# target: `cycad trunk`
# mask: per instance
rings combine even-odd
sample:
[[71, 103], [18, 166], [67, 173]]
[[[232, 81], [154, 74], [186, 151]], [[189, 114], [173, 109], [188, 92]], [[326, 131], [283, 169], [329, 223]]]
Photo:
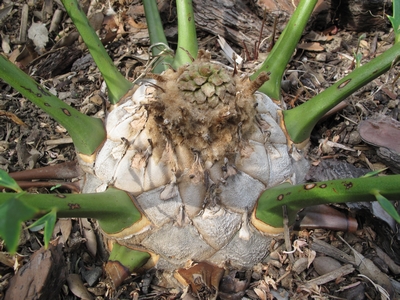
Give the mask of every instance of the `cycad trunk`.
[[199, 56], [191, 65], [181, 67], [177, 71], [169, 70], [162, 75], [153, 75], [154, 79], [145, 80], [135, 93], [120, 103], [106, 118], [107, 140], [97, 155], [92, 173], [88, 175], [83, 191], [87, 193], [102, 192], [112, 185], [134, 196], [135, 203], [144, 213], [141, 227], [136, 226], [108, 236], [120, 244], [136, 249], [144, 249], [152, 253], [158, 268], [172, 270], [185, 266], [190, 260], [210, 262], [223, 267], [227, 264], [237, 268], [251, 267], [267, 255], [271, 236], [262, 232], [268, 226], [260, 227], [256, 219], [250, 220], [260, 194], [266, 189], [286, 181], [296, 184], [302, 182], [308, 169], [308, 162], [300, 151], [289, 144], [281, 125], [281, 108], [265, 95], [255, 91], [269, 78], [264, 72], [253, 82], [218, 64], [210, 63], [210, 54], [200, 50]]

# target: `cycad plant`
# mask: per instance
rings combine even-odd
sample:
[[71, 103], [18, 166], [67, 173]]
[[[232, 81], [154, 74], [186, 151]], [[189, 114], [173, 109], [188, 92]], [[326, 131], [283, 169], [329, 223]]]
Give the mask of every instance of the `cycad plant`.
[[143, 0], [152, 47], [153, 63], [151, 71], [132, 84], [118, 72], [76, 0], [62, 0], [66, 10], [79, 31], [103, 76], [108, 88], [108, 99], [112, 106], [104, 121], [83, 115], [57, 98], [6, 59], [0, 55], [0, 77], [64, 126], [72, 137], [84, 175], [81, 179], [81, 193], [58, 195], [34, 195], [26, 193], [4, 172], [0, 173], [1, 185], [16, 192], [0, 194], [0, 234], [12, 254], [16, 251], [22, 222], [36, 218], [35, 224], [45, 224], [44, 237], [47, 246], [57, 217], [95, 218], [111, 248], [110, 260], [123, 265], [130, 272], [142, 267], [154, 267], [170, 271], [182, 268], [190, 261], [206, 262], [223, 267], [249, 268], [263, 259], [273, 235], [283, 232], [282, 206], [286, 208], [289, 224], [293, 223], [299, 209], [318, 204], [364, 201], [377, 201], [399, 222], [399, 216], [390, 201], [400, 197], [400, 175], [337, 180], [303, 185], [309, 165], [304, 152], [313, 128], [324, 114], [359, 88], [390, 69], [397, 61], [400, 54], [399, 31], [399, 1], [394, 1], [392, 21], [396, 36], [395, 44], [388, 50], [343, 78], [320, 94], [294, 109], [285, 110], [280, 105], [282, 76], [317, 0], [302, 0], [267, 59], [253, 75], [244, 77], [222, 65], [210, 61], [210, 56], [205, 50], [198, 51], [192, 0], [177, 0], [178, 44], [175, 53], [168, 46], [155, 0]]

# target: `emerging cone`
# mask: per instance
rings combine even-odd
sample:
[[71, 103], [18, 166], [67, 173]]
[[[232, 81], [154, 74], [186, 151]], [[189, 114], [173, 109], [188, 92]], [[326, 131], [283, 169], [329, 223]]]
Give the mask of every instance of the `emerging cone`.
[[182, 67], [176, 71], [171, 70], [143, 82], [131, 96], [127, 98], [108, 115], [106, 120], [107, 140], [97, 155], [93, 168], [87, 172], [84, 192], [101, 192], [111, 185], [132, 194], [147, 220], [140, 229], [128, 229], [109, 236], [121, 244], [135, 249], [149, 251], [158, 255], [157, 267], [171, 270], [183, 267], [189, 261], [205, 261], [222, 266], [229, 264], [235, 267], [249, 267], [260, 261], [267, 254], [270, 238], [253, 226], [249, 219], [260, 194], [267, 188], [288, 181], [295, 184], [303, 180], [308, 164], [300, 152], [288, 143], [284, 132], [280, 126], [280, 108], [264, 94], [255, 92], [268, 77], [264, 73], [252, 83], [247, 77], [234, 76], [222, 66], [210, 62], [208, 53], [200, 52], [198, 57], [191, 65]]

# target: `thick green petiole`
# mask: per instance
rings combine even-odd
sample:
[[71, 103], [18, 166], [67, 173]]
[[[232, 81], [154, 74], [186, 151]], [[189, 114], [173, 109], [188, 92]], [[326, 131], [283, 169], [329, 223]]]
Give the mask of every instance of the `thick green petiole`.
[[139, 268], [145, 264], [150, 257], [150, 256], [151, 255], [146, 252], [133, 250], [131, 249], [118, 244], [114, 244], [109, 259], [111, 261], [118, 261], [128, 268], [130, 272], [133, 272], [133, 270]]
[[145, 264], [150, 259], [151, 255], [148, 253], [143, 251], [135, 250], [126, 247], [115, 243], [112, 249], [107, 263], [105, 268], [115, 287], [119, 286], [126, 278]]
[[288, 183], [280, 185], [265, 191], [258, 200], [256, 211], [256, 218], [269, 225], [278, 228], [283, 226], [282, 206], [286, 206], [290, 223], [292, 224], [295, 220], [297, 212], [301, 209], [305, 207], [322, 204], [370, 201], [376, 201], [376, 195], [382, 195], [390, 200], [395, 200], [400, 199], [400, 192], [399, 188], [400, 182], [400, 175], [393, 175], [389, 176], [349, 179], [342, 179], [323, 182], [309, 183], [293, 186]]
[[308, 101], [293, 109], [284, 111], [284, 122], [288, 133], [292, 141], [296, 143], [301, 143], [305, 141], [309, 138], [314, 127], [322, 116], [332, 108], [363, 86], [387, 71], [400, 59], [400, 43], [396, 43], [389, 49], [379, 56], [370, 61], [364, 65], [356, 69], [348, 75], [330, 87]]
[[61, 0], [67, 12], [81, 35], [91, 54], [96, 64], [103, 76], [108, 88], [109, 101], [113, 104], [118, 103], [123, 96], [132, 88], [133, 84], [129, 81], [120, 73], [107, 53], [104, 47], [93, 28], [91, 27], [87, 18], [76, 0]]
[[37, 83], [29, 76], [0, 54], [0, 78], [9, 84], [15, 89], [55, 119], [59, 123], [67, 129], [71, 137], [78, 152], [88, 155], [91, 155], [104, 140], [106, 135], [102, 120], [87, 116], [74, 109], [49, 92], [42, 86]]
[[119, 232], [135, 223], [141, 219], [141, 214], [134, 204], [129, 195], [123, 191], [111, 188], [102, 193], [88, 194], [22, 194], [0, 193], [0, 206], [8, 201], [12, 197], [18, 194], [18, 199], [28, 207], [40, 212], [39, 215], [45, 214], [52, 209], [57, 210], [57, 217], [62, 218], [94, 218], [98, 220], [102, 230], [110, 234]]
[[192, 4], [192, 0], [177, 0], [176, 3], [177, 8], [178, 26], [178, 43], [176, 53], [173, 64], [176, 68], [186, 63], [191, 63], [193, 58], [197, 58], [198, 47], [194, 17], [193, 7]]
[[287, 64], [291, 58], [296, 47], [303, 33], [303, 31], [318, 0], [302, 0], [299, 4], [272, 50], [260, 68], [250, 77], [252, 80], [256, 79], [261, 72], [265, 72], [269, 73], [270, 79], [263, 84], [264, 85], [258, 90], [275, 100], [281, 100], [281, 83], [282, 77], [286, 69]]
[[168, 68], [168, 64], [171, 64], [175, 69], [186, 63], [190, 63], [193, 58], [197, 57], [198, 47], [192, 0], [177, 0], [176, 2], [178, 23], [178, 43], [176, 53], [174, 57], [166, 52], [165, 51], [165, 47], [169, 45], [164, 33], [161, 19], [158, 10], [156, 0], [143, 0], [143, 4], [145, 9], [145, 13], [152, 47], [152, 52], [153, 56], [161, 55], [159, 60], [158, 60], [154, 69], [153, 68], [153, 73], [160, 73]]
[[388, 18], [390, 21], [392, 25], [395, 35], [395, 43], [396, 43], [400, 42], [400, 1], [396, 0], [393, 0], [393, 16], [388, 16]]
[[169, 68], [167, 64], [172, 64], [173, 60], [172, 54], [166, 48], [168, 47], [168, 43], [163, 29], [163, 25], [159, 14], [156, 0], [143, 0], [143, 2], [150, 40], [152, 47], [152, 54], [154, 57], [161, 56], [157, 60], [154, 68], [152, 72], [158, 74], [156, 73], [161, 73]]

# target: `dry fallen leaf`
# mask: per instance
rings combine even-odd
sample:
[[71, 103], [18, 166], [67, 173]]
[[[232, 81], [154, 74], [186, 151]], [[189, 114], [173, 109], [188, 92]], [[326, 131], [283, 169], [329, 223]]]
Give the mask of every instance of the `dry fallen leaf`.
[[85, 218], [81, 219], [80, 220], [81, 224], [83, 233], [83, 235], [86, 239], [86, 246], [88, 250], [93, 257], [95, 257], [97, 252], [97, 243], [96, 236], [94, 232], [90, 222]]
[[7, 252], [0, 252], [0, 263], [11, 268], [14, 266], [16, 258], [16, 256], [12, 256]]
[[72, 224], [71, 219], [67, 218], [62, 218], [58, 220], [53, 231], [53, 235], [55, 235], [60, 232], [61, 232], [61, 236], [59, 242], [64, 244], [67, 242], [71, 232], [72, 226]]
[[80, 275], [76, 274], [69, 274], [67, 278], [68, 287], [74, 295], [82, 299], [87, 300], [92, 300], [93, 298], [89, 292], [88, 292], [81, 279]]
[[40, 22], [36, 23], [33, 22], [31, 26], [28, 31], [28, 37], [34, 42], [35, 46], [39, 48], [40, 49], [44, 48], [47, 43], [49, 39], [48, 36], [48, 31], [45, 24]]
[[309, 33], [304, 36], [304, 39], [316, 42], [323, 42], [330, 41], [334, 38], [330, 35], [321, 34], [319, 33], [314, 31], [310, 31]]
[[8, 35], [1, 33], [2, 43], [2, 49], [5, 54], [9, 54], [11, 51], [10, 40]]
[[400, 122], [390, 117], [383, 115], [377, 115], [372, 118], [363, 121], [359, 123], [358, 130], [361, 137], [366, 143], [379, 147], [384, 147], [392, 150], [400, 154]]
[[254, 291], [261, 300], [266, 300], [267, 298], [266, 292], [263, 290], [258, 288], [254, 288]]
[[176, 279], [183, 285], [190, 285], [192, 293], [196, 294], [205, 289], [211, 292], [208, 299], [216, 299], [218, 292], [220, 282], [224, 273], [224, 269], [218, 267], [214, 265], [210, 264], [206, 262], [199, 262], [201, 263], [196, 263], [192, 266], [188, 268], [181, 268], [176, 271], [175, 274]]
[[25, 126], [27, 126], [21, 119], [14, 114], [10, 112], [5, 112], [7, 111], [0, 110], [0, 116], [5, 116], [11, 120], [18, 125]]
[[319, 44], [321, 43], [315, 42], [308, 42], [310, 43], [304, 42], [306, 43], [301, 43], [296, 47], [303, 50], [311, 51], [315, 51], [317, 52], [326, 50]]

